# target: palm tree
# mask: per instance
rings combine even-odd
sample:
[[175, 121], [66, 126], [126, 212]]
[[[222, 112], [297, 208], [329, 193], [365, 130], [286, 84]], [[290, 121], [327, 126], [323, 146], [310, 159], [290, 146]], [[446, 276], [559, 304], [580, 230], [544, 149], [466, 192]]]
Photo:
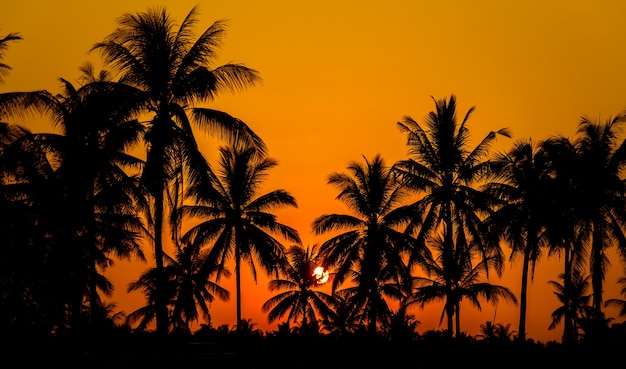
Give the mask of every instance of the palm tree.
[[[178, 28], [164, 8], [155, 8], [136, 14], [125, 13], [118, 21], [119, 27], [102, 42], [95, 44], [91, 51], [100, 51], [104, 57], [104, 61], [120, 73], [122, 82], [134, 87], [142, 94], [145, 110], [151, 115], [144, 138], [147, 146], [147, 161], [141, 178], [153, 198], [151, 216], [154, 235], [154, 245], [157, 274], [161, 274], [163, 267], [163, 219], [169, 182], [181, 161], [186, 167], [193, 182], [195, 177], [206, 174], [206, 163], [199, 151], [194, 136], [188, 112], [191, 108], [191, 117], [201, 130], [219, 134], [226, 139], [237, 140], [264, 149], [261, 139], [254, 134], [244, 122], [220, 111], [197, 106], [200, 102], [211, 101], [220, 93], [226, 91], [234, 92], [258, 84], [261, 80], [256, 71], [243, 65], [230, 63], [210, 68], [217, 56], [216, 49], [220, 46], [226, 30], [226, 23], [221, 20], [212, 24], [197, 39], [193, 40], [193, 27], [197, 24], [198, 9], [193, 7]], [[168, 327], [165, 297], [157, 295], [157, 331], [164, 334]], [[157, 286], [165, 283], [164, 275], [157, 279]]]
[[141, 124], [132, 118], [138, 107], [134, 92], [121, 84], [105, 80], [96, 80], [86, 74], [87, 83], [77, 88], [65, 79], [60, 79], [64, 94], [53, 95], [46, 91], [7, 93], [0, 97], [7, 115], [22, 116], [35, 112], [49, 117], [54, 125], [61, 130], [60, 134], [37, 134], [32, 137], [54, 159], [56, 166], [54, 170], [63, 187], [63, 208], [68, 210], [64, 215], [64, 220], [54, 232], [59, 239], [58, 260], [66, 266], [58, 269], [67, 273], [67, 280], [61, 283], [68, 288], [67, 293], [72, 296], [69, 305], [73, 307], [72, 317], [79, 318], [84, 293], [87, 293], [92, 321], [102, 314], [101, 303], [97, 290], [110, 294], [112, 286], [99, 274], [98, 267], [104, 269], [112, 263], [109, 255], [114, 254], [118, 257], [136, 256], [143, 260], [143, 255], [138, 240], [144, 227], [135, 209], [142, 207], [143, 196], [137, 186], [137, 177], [128, 174], [127, 169], [141, 168], [143, 161], [126, 153], [137, 141], [142, 128]]
[[519, 332], [518, 338], [522, 341], [526, 340], [527, 293], [529, 279], [533, 279], [536, 262], [541, 258], [541, 247], [549, 245], [545, 229], [545, 219], [542, 219], [547, 201], [545, 188], [542, 178], [544, 169], [537, 157], [537, 149], [530, 140], [519, 140], [509, 152], [496, 155], [492, 160], [492, 173], [494, 180], [486, 185], [485, 191], [502, 200], [503, 204], [498, 209], [486, 222], [493, 238], [491, 242], [498, 243], [502, 238], [512, 247], [511, 260], [522, 257], [522, 273], [520, 295]]
[[352, 174], [335, 173], [330, 176], [328, 183], [336, 186], [340, 192], [336, 199], [343, 201], [355, 215], [343, 214], [327, 214], [316, 218], [313, 223], [313, 232], [318, 235], [345, 230], [345, 232], [337, 234], [322, 244], [320, 252], [329, 266], [337, 268], [332, 284], [333, 293], [349, 278], [355, 287], [344, 290], [355, 309], [361, 309], [369, 315], [365, 317], [368, 334], [376, 335], [378, 318], [392, 313], [381, 295], [383, 286], [391, 281], [400, 282], [410, 282], [409, 270], [404, 263], [403, 257], [410, 254], [417, 259], [423, 259], [426, 249], [417, 245], [411, 237], [402, 232], [400, 227], [406, 223], [406, 218], [400, 206], [407, 194], [395, 179], [381, 157], [377, 155], [370, 161], [366, 159], [364, 164], [356, 162], [351, 163], [348, 168]]
[[[208, 304], [212, 303], [216, 297], [224, 302], [231, 296], [227, 290], [210, 280], [210, 276], [218, 271], [218, 267], [207, 268], [206, 253], [197, 248], [190, 245], [182, 245], [177, 243], [174, 258], [166, 254], [167, 262], [165, 272], [167, 283], [168, 310], [170, 318], [171, 331], [191, 335], [191, 324], [198, 321], [200, 317], [198, 308], [202, 314], [202, 318], [210, 325], [211, 317]], [[152, 268], [142, 274], [138, 280], [131, 283], [128, 288], [128, 292], [137, 291], [142, 291], [147, 298], [147, 304], [128, 315], [127, 322], [131, 324], [139, 322], [137, 329], [144, 330], [153, 322], [156, 316], [156, 269]], [[231, 275], [228, 270], [221, 271], [227, 276]]]
[[[0, 60], [2, 60], [10, 42], [11, 42], [23, 39], [19, 33], [10, 33], [0, 39]], [[12, 68], [8, 65], [0, 62], [0, 84], [3, 83], [3, 78]]]
[[305, 248], [299, 245], [292, 245], [287, 252], [289, 263], [283, 266], [280, 271], [283, 277], [269, 281], [269, 291], [283, 291], [264, 302], [262, 308], [263, 312], [269, 312], [267, 320], [271, 323], [281, 318], [287, 313], [287, 324], [294, 323], [299, 323], [300, 327], [304, 329], [310, 325], [319, 325], [319, 320], [324, 320], [334, 313], [335, 300], [333, 296], [316, 289], [320, 283], [314, 273], [315, 269], [323, 264], [319, 253], [319, 245], [315, 245]]
[[[287, 240], [300, 244], [301, 240], [296, 230], [277, 221], [277, 217], [270, 212], [288, 206], [297, 207], [296, 199], [286, 191], [281, 189], [258, 195], [259, 189], [269, 170], [278, 164], [275, 160], [259, 154], [255, 148], [220, 147], [219, 168], [211, 183], [197, 182], [189, 188], [190, 197], [194, 200], [194, 205], [184, 205], [180, 210], [180, 216], [190, 216], [199, 220], [199, 223], [191, 227], [183, 236], [183, 240], [196, 247], [202, 247], [213, 241], [206, 261], [223, 267], [233, 257], [235, 262], [237, 326], [241, 321], [241, 275], [242, 263], [248, 263], [256, 282], [256, 274], [255, 259], [268, 274], [275, 272], [286, 263], [284, 246], [272, 234], [278, 235]], [[222, 274], [218, 272], [217, 279]]]
[[[555, 289], [554, 293], [563, 305], [552, 312], [552, 321], [548, 328], [550, 330], [555, 329], [564, 317], [566, 318], [570, 310], [574, 312], [573, 326], [571, 330], [564, 330], [563, 342], [577, 342], [579, 334], [579, 324], [582, 317], [594, 315], [595, 310], [589, 303], [593, 295], [586, 294], [589, 287], [589, 276], [582, 276], [579, 272], [574, 272], [571, 278], [571, 283], [566, 284], [551, 280], [547, 282]], [[568, 278], [564, 274], [560, 274], [558, 278], [564, 281]], [[564, 337], [570, 334], [574, 335], [571, 337]]]
[[[435, 100], [436, 110], [426, 115], [425, 128], [409, 116], [397, 124], [403, 133], [407, 134], [407, 143], [411, 157], [397, 162], [393, 167], [393, 171], [401, 178], [404, 184], [422, 196], [412, 205], [414, 217], [407, 228], [407, 232], [414, 234], [419, 244], [424, 244], [437, 233], [443, 232], [444, 245], [441, 256], [443, 268], [456, 268], [454, 253], [464, 253], [469, 251], [461, 248], [472, 247], [480, 251], [480, 257], [485, 260], [500, 252], [499, 246], [484, 242], [484, 232], [482, 224], [482, 214], [488, 213], [494, 204], [495, 198], [475, 188], [476, 183], [489, 173], [489, 163], [485, 158], [491, 145], [498, 135], [510, 136], [507, 129], [491, 132], [472, 150], [468, 150], [469, 140], [469, 131], [467, 123], [475, 107], [469, 109], [460, 123], [457, 121], [456, 98], [453, 94], [448, 100]], [[453, 273], [445, 273], [443, 283], [451, 294], [453, 287]], [[446, 313], [448, 319], [448, 326], [452, 328], [452, 318], [454, 314], [454, 305], [450, 304]]]
[[580, 158], [578, 165], [576, 180], [580, 187], [579, 193], [584, 195], [578, 199], [576, 204], [580, 209], [581, 218], [583, 219], [582, 238], [588, 240], [591, 246], [589, 258], [593, 299], [593, 306], [599, 317], [602, 313], [603, 301], [603, 284], [608, 263], [605, 250], [615, 244], [622, 255], [626, 257], [626, 234], [624, 230], [626, 223], [626, 183], [623, 179], [626, 162], [626, 140], [618, 138], [621, 127], [626, 120], [626, 115], [620, 115], [608, 120], [603, 124], [593, 122], [588, 117], [583, 117], [578, 125], [577, 137], [574, 143]]
[[414, 291], [407, 299], [405, 303], [410, 306], [418, 303], [422, 307], [431, 302], [444, 301], [444, 306], [441, 317], [441, 322], [446, 315], [448, 323], [448, 332], [451, 336], [454, 331], [451, 314], [456, 318], [456, 338], [461, 336], [460, 313], [462, 299], [468, 299], [476, 308], [481, 309], [480, 298], [496, 305], [502, 300], [518, 304], [515, 295], [506, 287], [479, 281], [488, 274], [488, 270], [492, 269], [501, 270], [502, 262], [500, 256], [496, 254], [480, 259], [476, 265], [472, 265], [472, 256], [467, 248], [456, 248], [451, 260], [445, 258], [446, 244], [442, 237], [433, 242], [438, 256], [429, 260], [423, 265], [426, 273], [425, 277], [418, 276], [414, 277]]

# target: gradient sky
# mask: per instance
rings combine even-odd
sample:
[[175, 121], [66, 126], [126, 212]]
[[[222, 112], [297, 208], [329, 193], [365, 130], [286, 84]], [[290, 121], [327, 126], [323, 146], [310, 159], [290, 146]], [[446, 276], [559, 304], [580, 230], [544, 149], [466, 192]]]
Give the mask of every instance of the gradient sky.
[[[267, 143], [270, 155], [280, 162], [268, 179], [267, 190], [282, 188], [294, 194], [299, 204], [298, 209], [279, 212], [281, 222], [299, 229], [305, 246], [325, 240], [310, 234], [310, 223], [321, 214], [346, 212], [345, 206], [335, 200], [336, 190], [325, 183], [329, 174], [344, 171], [349, 162], [380, 153], [389, 165], [408, 156], [404, 138], [395, 124], [406, 115], [419, 121], [434, 108], [433, 100], [456, 94], [460, 114], [475, 106], [476, 110], [469, 122], [473, 139], [481, 139], [490, 131], [509, 126], [514, 139], [498, 139], [498, 149], [508, 149], [515, 139], [532, 137], [536, 142], [560, 133], [572, 137], [582, 114], [602, 122], [625, 110], [626, 69], [624, 65], [626, 29], [623, 24], [626, 2], [618, 0], [568, 1], [473, 1], [451, 0], [443, 2], [414, 0], [361, 1], [240, 1], [178, 1], [110, 0], [106, 2], [5, 0], [0, 7], [0, 35], [18, 31], [24, 39], [11, 45], [3, 61], [13, 67], [0, 92], [46, 89], [54, 93], [60, 92], [59, 76], [78, 84], [79, 66], [87, 61], [98, 62], [98, 55], [87, 55], [89, 48], [114, 30], [117, 18], [127, 12], [142, 12], [155, 5], [164, 6], [174, 19], [181, 22], [195, 4], [201, 10], [198, 34], [218, 19], [229, 19], [229, 31], [220, 52], [220, 63], [240, 62], [259, 71], [265, 83], [242, 93], [221, 96], [209, 106], [225, 111], [247, 122]], [[554, 258], [540, 262], [529, 295], [528, 337], [538, 340], [560, 340], [563, 326], [549, 332], [550, 313], [559, 305], [546, 281], [556, 280], [562, 269], [560, 261]], [[485, 302], [481, 313], [469, 305], [462, 309], [461, 329], [475, 335], [481, 323], [493, 319], [517, 329], [517, 307], [503, 304], [496, 310]], [[150, 265], [120, 262], [106, 274], [115, 282], [117, 307], [127, 313], [144, 304], [141, 294], [125, 295], [126, 284]], [[249, 283], [243, 287], [243, 318], [252, 318], [260, 329], [271, 328], [259, 308], [270, 295], [266, 290], [267, 280], [261, 277], [256, 285]], [[211, 305], [214, 325], [235, 323], [234, 281], [222, 280], [234, 296], [229, 303], [215, 302]], [[418, 331], [439, 327], [440, 306], [431, 306], [414, 312], [421, 324]], [[615, 258], [606, 279], [605, 298], [620, 298], [616, 281], [622, 274], [620, 261]], [[491, 282], [506, 285], [519, 297], [519, 268], [507, 264], [504, 280]], [[217, 141], [200, 137], [206, 157], [215, 157]], [[20, 122], [36, 132], [49, 132], [53, 128], [46, 122]], [[617, 317], [609, 310], [608, 317]]]

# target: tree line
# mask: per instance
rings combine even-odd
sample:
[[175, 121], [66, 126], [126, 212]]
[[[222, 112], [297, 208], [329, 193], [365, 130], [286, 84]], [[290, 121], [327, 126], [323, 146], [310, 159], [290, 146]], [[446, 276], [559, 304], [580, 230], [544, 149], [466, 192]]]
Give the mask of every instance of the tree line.
[[[564, 265], [558, 281], [550, 281], [562, 306], [553, 312], [551, 330], [562, 323], [564, 344], [606, 337], [612, 322], [603, 312], [607, 305], [617, 305], [626, 316], [626, 300], [604, 298], [603, 291], [608, 264], [607, 249], [615, 247], [624, 267], [626, 259], [626, 186], [623, 169], [626, 164], [626, 145], [619, 133], [626, 119], [624, 112], [602, 123], [582, 117], [574, 140], [558, 135], [538, 142], [521, 138], [505, 153], [492, 153], [492, 144], [498, 136], [512, 137], [508, 129], [493, 130], [472, 148], [468, 123], [474, 108], [459, 116], [454, 95], [434, 101], [434, 109], [420, 122], [406, 115], [397, 125], [410, 151], [407, 158], [388, 165], [380, 155], [352, 162], [345, 172], [330, 174], [328, 181], [350, 213], [321, 215], [311, 224], [315, 235], [328, 236], [321, 244], [304, 246], [297, 230], [278, 221], [274, 211], [298, 205], [296, 199], [283, 188], [260, 194], [260, 186], [278, 162], [267, 154], [267, 146], [248, 124], [225, 112], [203, 107], [221, 94], [251, 88], [263, 81], [258, 71], [236, 62], [214, 66], [226, 30], [224, 21], [216, 21], [196, 37], [197, 8], [193, 8], [178, 26], [163, 7], [123, 15], [114, 31], [89, 51], [100, 54], [107, 69], [98, 72], [89, 63], [81, 67], [82, 78], [78, 87], [61, 77], [62, 93], [55, 95], [46, 90], [0, 93], [0, 217], [0, 293], [0, 330], [46, 336], [83, 333], [115, 325], [115, 306], [104, 304], [102, 296], [110, 296], [114, 287], [104, 274], [117, 257], [145, 261], [144, 247], [154, 247], [154, 265], [127, 288], [145, 294], [145, 305], [127, 316], [125, 322], [135, 330], [148, 330], [154, 322], [157, 335], [192, 334], [191, 324], [210, 321], [210, 302], [231, 296], [218, 282], [232, 273], [226, 264], [234, 262], [237, 333], [250, 330], [252, 324], [241, 316], [241, 274], [245, 268], [256, 278], [258, 268], [273, 278], [268, 287], [277, 293], [262, 306], [270, 321], [283, 321], [278, 330], [369, 336], [413, 335], [418, 323], [410, 308], [443, 302], [444, 336], [462, 338], [461, 301], [468, 301], [479, 309], [482, 303], [520, 303], [516, 339], [526, 341], [527, 290], [536, 264], [544, 254], [559, 255]], [[509, 288], [488, 282], [490, 273], [502, 274], [508, 247], [512, 258], [523, 265], [519, 298]], [[206, 161], [193, 133], [194, 127], [224, 140], [216, 165]], [[61, 133], [34, 133], [10, 120], [31, 115], [48, 118]], [[510, 336], [509, 326], [489, 324], [480, 327], [485, 337]], [[0, 38], [0, 59], [11, 43], [22, 40], [18, 32]], [[327, 276], [332, 287], [329, 294], [319, 287]], [[1, 78], [11, 67], [0, 63]], [[321, 265], [328, 275], [313, 272]], [[132, 155], [139, 149], [145, 158]], [[163, 244], [172, 244], [169, 254]]]

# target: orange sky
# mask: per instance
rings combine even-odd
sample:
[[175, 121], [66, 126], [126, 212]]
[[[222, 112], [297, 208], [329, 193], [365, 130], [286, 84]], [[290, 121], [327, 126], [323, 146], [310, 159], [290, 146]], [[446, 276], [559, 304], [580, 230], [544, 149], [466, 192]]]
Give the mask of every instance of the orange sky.
[[[106, 2], [5, 0], [0, 7], [0, 35], [19, 31], [24, 39], [11, 45], [3, 61], [13, 67], [0, 92], [43, 89], [59, 93], [59, 76], [75, 82], [80, 74], [78, 67], [87, 61], [98, 61], [97, 55], [89, 56], [86, 51], [115, 29], [117, 17], [126, 12], [144, 11], [154, 5], [164, 5], [175, 19], [181, 21], [195, 4], [201, 6], [199, 32], [218, 19], [228, 19], [230, 28], [220, 53], [220, 63], [239, 62], [260, 71], [264, 84], [237, 95], [221, 97], [211, 105], [246, 121], [265, 141], [279, 166], [270, 173], [267, 189], [284, 188], [296, 197], [300, 208], [279, 213], [281, 221], [299, 229], [305, 245], [323, 241], [310, 234], [310, 223], [320, 214], [346, 211], [342, 204], [334, 200], [336, 190], [325, 183], [330, 172], [344, 171], [349, 162], [380, 153], [389, 164], [406, 157], [405, 141], [395, 124], [407, 114], [419, 121], [433, 108], [432, 96], [439, 99], [456, 93], [461, 113], [476, 105], [469, 125], [474, 138], [482, 138], [488, 131], [510, 126], [515, 139], [529, 137], [537, 141], [559, 133], [572, 137], [581, 114], [604, 121], [626, 109], [623, 88], [626, 84], [623, 16], [626, 12], [626, 1], [473, 1], [451, 0], [443, 2], [413, 0], [367, 1], [240, 1], [176, 1], [110, 0]], [[529, 298], [528, 337], [543, 341], [560, 339], [562, 328], [547, 332], [551, 312], [559, 305], [546, 283], [561, 272], [561, 262], [555, 260], [539, 264]], [[470, 334], [478, 334], [478, 326], [496, 315], [496, 322], [509, 323], [517, 330], [517, 307], [502, 304], [497, 311], [485, 303], [481, 314], [468, 305], [462, 312], [462, 328]], [[149, 265], [120, 263], [108, 274], [116, 286], [118, 307], [128, 313], [143, 304], [142, 295], [125, 296], [126, 284]], [[247, 284], [243, 291], [244, 315], [265, 330], [268, 326], [259, 306], [269, 297], [264, 278], [257, 285]], [[234, 296], [229, 303], [215, 302], [211, 308], [215, 325], [235, 322]], [[414, 311], [421, 323], [419, 331], [438, 327], [440, 306]], [[616, 258], [606, 280], [605, 298], [621, 297], [614, 283], [621, 274], [621, 263]], [[493, 281], [508, 286], [519, 296], [519, 269], [508, 267], [504, 281]], [[216, 152], [215, 142], [201, 137], [208, 158]], [[53, 129], [45, 122], [27, 124], [36, 133]], [[508, 149], [513, 140], [499, 140], [499, 145]], [[234, 294], [231, 280], [222, 284]]]

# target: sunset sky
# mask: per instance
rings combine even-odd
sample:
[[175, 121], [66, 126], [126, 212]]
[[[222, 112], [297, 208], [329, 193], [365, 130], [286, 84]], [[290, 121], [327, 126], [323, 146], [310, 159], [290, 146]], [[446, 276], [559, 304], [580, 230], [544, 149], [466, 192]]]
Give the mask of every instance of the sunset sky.
[[[498, 139], [498, 149], [508, 149], [516, 139], [532, 137], [536, 142], [558, 133], [572, 137], [582, 114], [603, 122], [626, 109], [626, 51], [625, 2], [620, 0], [476, 1], [367, 0], [265, 1], [176, 1], [110, 0], [106, 2], [7, 0], [0, 5], [0, 36], [18, 31], [24, 39], [10, 45], [3, 62], [13, 67], [0, 92], [46, 89], [54, 93], [60, 92], [59, 77], [78, 83], [79, 67], [87, 61], [99, 62], [98, 54], [88, 55], [87, 51], [115, 29], [117, 18], [127, 12], [142, 12], [153, 6], [164, 6], [175, 20], [182, 21], [194, 5], [199, 5], [200, 15], [198, 34], [219, 19], [228, 19], [229, 30], [220, 52], [220, 63], [237, 62], [260, 71], [264, 83], [239, 94], [219, 96], [210, 106], [227, 112], [245, 121], [268, 144], [269, 154], [280, 163], [270, 174], [266, 189], [286, 189], [298, 199], [298, 209], [279, 212], [280, 221], [299, 229], [305, 246], [325, 240], [310, 233], [311, 221], [321, 214], [346, 212], [344, 205], [334, 199], [337, 191], [326, 183], [329, 173], [344, 172], [349, 162], [380, 153], [389, 165], [408, 156], [404, 137], [395, 124], [407, 115], [419, 121], [435, 107], [431, 96], [439, 100], [455, 93], [462, 115], [473, 105], [477, 108], [469, 122], [472, 138], [481, 139], [490, 131], [509, 126], [514, 139]], [[527, 336], [539, 341], [560, 340], [563, 326], [549, 332], [550, 314], [559, 304], [546, 281], [557, 280], [563, 266], [557, 258], [540, 261], [529, 296]], [[143, 295], [125, 296], [126, 285], [151, 264], [151, 250], [147, 248], [148, 264], [118, 262], [107, 274], [115, 284], [117, 306], [127, 314], [143, 304]], [[477, 334], [479, 325], [493, 319], [517, 329], [518, 307], [502, 304], [496, 310], [485, 302], [481, 313], [469, 305], [462, 308], [461, 328], [470, 334]], [[260, 278], [257, 284], [247, 283], [243, 290], [243, 318], [252, 318], [260, 329], [270, 328], [260, 307], [269, 296], [266, 278]], [[222, 284], [234, 294], [229, 302], [212, 303], [213, 325], [235, 324], [234, 280], [224, 280]], [[413, 311], [421, 324], [417, 330], [439, 329], [440, 305]], [[605, 299], [621, 297], [615, 281], [623, 275], [621, 262], [615, 257], [606, 279]], [[519, 297], [519, 267], [507, 264], [504, 280], [491, 282], [507, 286]], [[214, 158], [219, 143], [198, 135], [207, 158]], [[51, 132], [52, 126], [43, 119], [37, 122], [20, 122], [35, 132]], [[621, 321], [611, 309], [606, 314]]]

